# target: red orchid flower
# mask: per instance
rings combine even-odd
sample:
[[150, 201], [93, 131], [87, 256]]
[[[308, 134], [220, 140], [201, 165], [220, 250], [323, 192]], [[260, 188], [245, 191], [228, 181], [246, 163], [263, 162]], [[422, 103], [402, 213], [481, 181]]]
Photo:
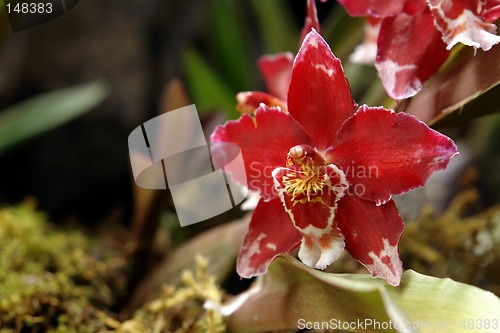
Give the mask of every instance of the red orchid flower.
[[246, 167], [246, 175], [238, 174], [236, 170], [226, 167], [236, 181], [246, 176], [249, 189], [260, 193], [261, 198], [254, 212], [238, 259], [237, 270], [240, 276], [247, 278], [265, 273], [272, 260], [281, 253], [288, 253], [300, 245], [299, 258], [308, 265], [322, 270], [338, 258], [345, 248], [374, 274], [395, 286], [399, 285], [403, 267], [398, 254], [399, 240], [405, 226], [391, 197], [423, 185], [434, 171], [445, 169], [451, 157], [458, 153], [451, 139], [431, 129], [411, 115], [399, 113], [379, 107], [373, 108], [363, 105], [357, 110], [340, 62], [320, 35], [314, 29], [306, 37], [294, 61], [287, 98], [288, 112], [261, 104], [253, 115], [245, 113], [237, 120], [216, 128], [211, 138], [215, 165], [225, 165], [225, 153], [220, 142], [233, 142], [241, 148]]
[[364, 16], [368, 18], [366, 25], [366, 37], [364, 43], [356, 49], [351, 60], [363, 63], [374, 62], [386, 90], [390, 96], [396, 99], [403, 99], [415, 95], [421, 88], [424, 82], [431, 77], [447, 59], [453, 46], [460, 43], [487, 51], [494, 45], [500, 43], [500, 36], [495, 35], [497, 28], [492, 22], [500, 17], [500, 0], [339, 0], [351, 16]]

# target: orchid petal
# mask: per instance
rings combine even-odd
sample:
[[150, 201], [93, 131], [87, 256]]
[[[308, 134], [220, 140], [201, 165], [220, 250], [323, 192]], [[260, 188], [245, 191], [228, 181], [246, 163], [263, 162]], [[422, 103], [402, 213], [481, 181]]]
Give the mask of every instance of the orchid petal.
[[292, 67], [294, 57], [292, 53], [288, 52], [272, 55], [265, 55], [259, 58], [257, 63], [260, 71], [264, 78], [269, 93], [281, 100], [286, 101], [289, 86], [291, 77]]
[[[442, 34], [443, 39], [447, 44], [447, 49], [450, 50], [455, 44], [460, 43], [487, 51], [494, 45], [500, 43], [500, 36], [495, 35], [497, 29], [496, 25], [483, 21], [481, 10], [484, 1], [467, 1], [445, 0], [428, 0], [429, 7], [434, 17], [434, 22], [436, 27]], [[492, 18], [498, 16], [497, 11], [494, 7], [489, 9], [488, 17]]]
[[285, 102], [279, 99], [272, 95], [266, 93], [260, 92], [241, 92], [236, 95], [237, 103], [237, 109], [242, 113], [246, 113], [253, 114], [258, 107], [262, 104], [264, 104], [269, 107], [280, 107], [282, 111], [286, 111], [287, 106]]
[[[218, 142], [230, 142], [239, 146], [244, 160], [246, 172], [246, 182], [249, 189], [258, 192], [265, 200], [269, 200], [276, 196], [273, 189], [273, 181], [271, 173], [274, 168], [284, 165], [289, 148], [299, 144], [311, 144], [311, 139], [302, 127], [288, 114], [283, 112], [277, 108], [269, 108], [262, 104], [255, 112], [255, 118], [245, 113], [236, 121], [229, 121], [224, 125], [217, 127], [211, 137], [213, 162], [218, 167], [222, 167], [229, 163], [225, 160], [228, 153], [224, 150], [226, 146]], [[244, 176], [236, 170], [226, 170], [232, 175], [234, 180], [241, 184], [245, 184]]]
[[279, 199], [275, 199], [268, 202], [260, 201], [253, 214], [251, 222], [240, 252], [237, 263], [237, 272], [241, 277], [248, 278], [264, 274], [272, 260], [281, 253], [288, 253], [299, 245], [302, 236], [292, 225]]
[[483, 12], [483, 17], [487, 20], [491, 22], [493, 22], [500, 18], [500, 1], [498, 0], [486, 0], [485, 7], [484, 5]]
[[345, 123], [339, 132], [336, 144], [327, 153], [327, 161], [336, 165], [343, 171], [354, 193], [361, 198], [374, 201], [380, 205], [390, 200], [391, 196], [403, 193], [420, 186], [424, 185], [433, 172], [445, 169], [453, 156], [457, 154], [457, 148], [451, 139], [430, 128], [412, 115], [387, 110], [381, 107], [373, 108], [362, 105], [357, 113]]
[[446, 60], [449, 54], [439, 32], [434, 28], [432, 14], [427, 10], [423, 14], [415, 16], [403, 14], [383, 20], [378, 40], [378, 53], [375, 65], [381, 77], [384, 86], [389, 95], [395, 99], [403, 99], [413, 96], [421, 89], [424, 82], [429, 79]]
[[354, 196], [346, 195], [340, 200], [336, 219], [337, 219], [339, 227], [345, 238], [346, 248], [353, 257], [364, 265], [374, 276], [383, 278], [390, 284], [394, 286], [398, 286], [402, 275], [402, 263], [398, 255], [399, 241], [404, 229], [404, 224], [393, 201], [391, 200], [381, 206], [377, 206], [372, 202], [358, 198]]
[[340, 60], [335, 57], [327, 43], [316, 31], [311, 31], [306, 37], [297, 55], [293, 66], [292, 77], [288, 94], [288, 109], [291, 115], [306, 129], [313, 139], [318, 150], [323, 150], [329, 147], [335, 139], [336, 133], [345, 120], [352, 116], [355, 107], [350, 88], [342, 68]]
[[397, 15], [401, 13], [415, 14], [418, 13], [425, 8], [425, 0], [414, 1], [416, 0], [338, 0], [343, 5], [350, 16], [370, 16], [379, 18], [383, 18]]

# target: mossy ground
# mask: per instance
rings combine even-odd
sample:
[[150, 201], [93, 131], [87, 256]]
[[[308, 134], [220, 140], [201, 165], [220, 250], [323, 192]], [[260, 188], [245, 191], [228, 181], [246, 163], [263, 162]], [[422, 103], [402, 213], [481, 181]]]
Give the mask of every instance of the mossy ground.
[[438, 277], [449, 277], [457, 281], [478, 286], [484, 289], [491, 291], [500, 296], [500, 204], [485, 210], [478, 208], [479, 194], [473, 188], [460, 193], [455, 197], [442, 214], [437, 214], [431, 207], [425, 207], [420, 217], [416, 220], [406, 224], [406, 229], [400, 242], [402, 260], [405, 266], [425, 274]]
[[129, 320], [119, 321], [111, 309], [121, 307], [116, 304], [126, 291], [127, 283], [127, 260], [123, 253], [103, 246], [81, 230], [59, 230], [49, 224], [43, 214], [36, 211], [33, 204], [29, 202], [19, 206], [0, 209], [0, 294], [0, 333], [29, 332], [120, 332], [124, 333], [153, 332], [224, 332], [225, 328], [222, 319], [216, 312], [203, 310], [203, 302], [208, 299], [220, 303], [222, 294], [213, 277], [206, 274], [207, 263], [202, 257], [196, 258], [197, 269], [194, 273], [185, 271], [182, 278], [183, 287], [165, 286], [157, 299], [143, 306]]
[[101, 311], [112, 305], [124, 290], [126, 283], [124, 279], [126, 266], [125, 258], [118, 253], [100, 248], [99, 244], [79, 230], [57, 230], [46, 221], [46, 216], [34, 210], [34, 205], [29, 202], [16, 207], [4, 208], [0, 210], [0, 291], [0, 332], [95, 332], [103, 327], [100, 318]]
[[[217, 312], [204, 309], [203, 304], [208, 300], [220, 304], [225, 294], [214, 277], [207, 273], [208, 262], [201, 257], [196, 257], [196, 267], [194, 271], [183, 271], [180, 286], [164, 285], [162, 290], [127, 318], [123, 318], [121, 301], [127, 293], [129, 260], [124, 252], [104, 245], [78, 228], [66, 229], [56, 228], [48, 222], [44, 214], [37, 212], [32, 202], [27, 202], [22, 205], [0, 209], [0, 307], [0, 333], [27, 332], [106, 332], [136, 333], [157, 332], [225, 332], [224, 320]], [[401, 255], [405, 266], [426, 274], [441, 277], [447, 276], [500, 294], [499, 276], [500, 266], [500, 205], [484, 211], [471, 213], [471, 208], [477, 200], [477, 191], [470, 190], [463, 192], [454, 199], [443, 214], [437, 214], [431, 209], [425, 209], [419, 219], [408, 223], [401, 244]], [[346, 270], [356, 270], [352, 263], [343, 260], [338, 263]]]

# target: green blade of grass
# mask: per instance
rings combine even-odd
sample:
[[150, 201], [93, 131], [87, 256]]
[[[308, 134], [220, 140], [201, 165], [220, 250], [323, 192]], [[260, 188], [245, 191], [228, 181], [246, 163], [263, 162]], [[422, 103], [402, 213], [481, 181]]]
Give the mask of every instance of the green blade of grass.
[[251, 86], [252, 79], [253, 75], [250, 69], [255, 69], [254, 61], [250, 55], [249, 47], [250, 43], [248, 34], [249, 28], [245, 23], [247, 23], [245, 16], [241, 15], [240, 8], [235, 1], [219, 0], [214, 0], [211, 8], [210, 17], [210, 26], [212, 31], [211, 40], [211, 48], [215, 53], [213, 59], [216, 59], [219, 67], [223, 75], [231, 86], [234, 91], [241, 91], [248, 90]]
[[299, 35], [299, 30], [293, 20], [289, 7], [285, 1], [281, 0], [275, 0], [271, 1], [265, 0], [253, 0], [252, 2], [260, 28], [261, 36], [265, 43], [266, 53], [275, 53], [289, 51], [295, 52], [298, 48]]
[[103, 101], [108, 95], [110, 90], [108, 86], [105, 82], [99, 80], [35, 96], [8, 108], [0, 112], [0, 155], [24, 141], [51, 129], [61, 125], [77, 117], [90, 110]]
[[186, 82], [193, 101], [201, 113], [210, 111], [221, 108], [225, 110], [230, 116], [237, 116], [235, 94], [234, 95], [223, 80], [213, 71], [209, 65], [197, 51], [191, 49], [184, 52], [184, 66]]

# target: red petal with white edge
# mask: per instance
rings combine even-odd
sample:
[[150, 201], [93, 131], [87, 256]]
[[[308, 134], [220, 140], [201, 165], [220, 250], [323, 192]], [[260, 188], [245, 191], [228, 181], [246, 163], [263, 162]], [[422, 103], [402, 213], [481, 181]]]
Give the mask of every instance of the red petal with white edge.
[[326, 149], [333, 143], [337, 131], [346, 119], [353, 115], [355, 107], [350, 88], [342, 68], [340, 60], [335, 57], [326, 42], [316, 31], [311, 31], [306, 37], [297, 55], [293, 66], [292, 77], [288, 94], [288, 109], [291, 115], [306, 129], [313, 139], [319, 151]]
[[335, 207], [331, 207], [319, 202], [307, 202], [303, 204], [300, 203], [294, 204], [287, 199], [281, 199], [286, 201], [287, 211], [295, 226], [303, 237], [298, 255], [302, 262], [311, 267], [319, 269], [324, 269], [339, 258], [345, 248], [344, 237], [333, 220], [335, 215]]
[[292, 67], [294, 57], [292, 53], [288, 52], [274, 55], [265, 55], [259, 58], [257, 62], [260, 71], [264, 78], [268, 90], [270, 94], [286, 102], [286, 99], [291, 77]]
[[[224, 125], [217, 127], [211, 137], [212, 143], [211, 147], [214, 165], [219, 168], [227, 164], [227, 152], [224, 145], [218, 145], [217, 142], [230, 142], [240, 146], [246, 169], [247, 185], [250, 190], [257, 191], [266, 200], [276, 197], [273, 185], [272, 172], [276, 167], [285, 165], [287, 155], [291, 147], [300, 144], [311, 144], [311, 139], [304, 129], [288, 114], [283, 112], [276, 108], [269, 108], [262, 104], [255, 112], [255, 118], [245, 113], [237, 120], [228, 122]], [[225, 170], [232, 174], [235, 181], [245, 184], [242, 174], [235, 170], [229, 170]]]
[[308, 33], [313, 29], [315, 29], [318, 33], [322, 33], [321, 32], [319, 21], [317, 15], [317, 11], [316, 7], [315, 0], [307, 0], [307, 15], [302, 29], [301, 36], [300, 45], [303, 41]]
[[269, 107], [280, 107], [282, 111], [286, 112], [287, 107], [286, 102], [280, 100], [274, 96], [266, 93], [260, 92], [241, 92], [236, 95], [237, 103], [237, 109], [242, 113], [247, 113], [254, 114], [255, 110], [262, 104], [264, 104]]
[[[432, 0], [428, 0], [429, 7], [434, 17], [434, 21], [437, 28], [441, 31], [443, 39], [448, 45], [446, 49], [450, 49], [459, 42], [469, 46], [473, 46], [475, 49], [480, 48], [486, 51], [490, 49], [494, 45], [500, 43], [500, 36], [495, 35], [497, 28], [494, 24], [485, 22], [482, 18], [484, 14], [491, 18], [496, 16], [496, 10], [492, 8], [485, 8], [490, 11], [487, 13], [482, 13], [484, 9], [485, 1]], [[488, 5], [491, 5], [491, 0]]]
[[345, 8], [349, 15], [354, 16], [369, 16], [383, 18], [397, 15], [404, 12], [410, 14], [418, 14], [425, 6], [425, 0], [417, 0], [419, 1], [411, 0], [338, 0]]
[[300, 233], [294, 228], [279, 199], [275, 199], [268, 202], [260, 201], [253, 213], [248, 232], [243, 243], [237, 262], [237, 272], [241, 277], [248, 278], [264, 274], [272, 260], [281, 253], [288, 253], [298, 246], [302, 237]]
[[361, 198], [374, 201], [380, 205], [390, 200], [391, 196], [403, 193], [425, 184], [433, 172], [445, 169], [453, 156], [457, 154], [457, 148], [451, 139], [430, 128], [412, 115], [387, 110], [381, 107], [377, 108], [371, 108], [363, 105], [355, 115], [345, 123], [340, 131], [335, 145], [327, 153], [327, 161], [336, 165], [343, 171], [349, 183], [352, 193]]
[[375, 65], [379, 73], [387, 93], [394, 99], [404, 99], [415, 95], [421, 88], [423, 84], [446, 60], [449, 54], [439, 32], [434, 28], [432, 14], [427, 10], [422, 15], [414, 16], [403, 14], [383, 20], [378, 40], [378, 53]]
[[346, 248], [351, 255], [369, 269], [372, 274], [385, 280], [394, 287], [399, 285], [402, 273], [402, 263], [399, 257], [399, 241], [404, 229], [404, 224], [392, 199], [382, 206], [377, 206], [372, 202], [358, 198], [354, 196], [346, 195], [339, 202], [336, 219], [341, 230], [345, 238]]

